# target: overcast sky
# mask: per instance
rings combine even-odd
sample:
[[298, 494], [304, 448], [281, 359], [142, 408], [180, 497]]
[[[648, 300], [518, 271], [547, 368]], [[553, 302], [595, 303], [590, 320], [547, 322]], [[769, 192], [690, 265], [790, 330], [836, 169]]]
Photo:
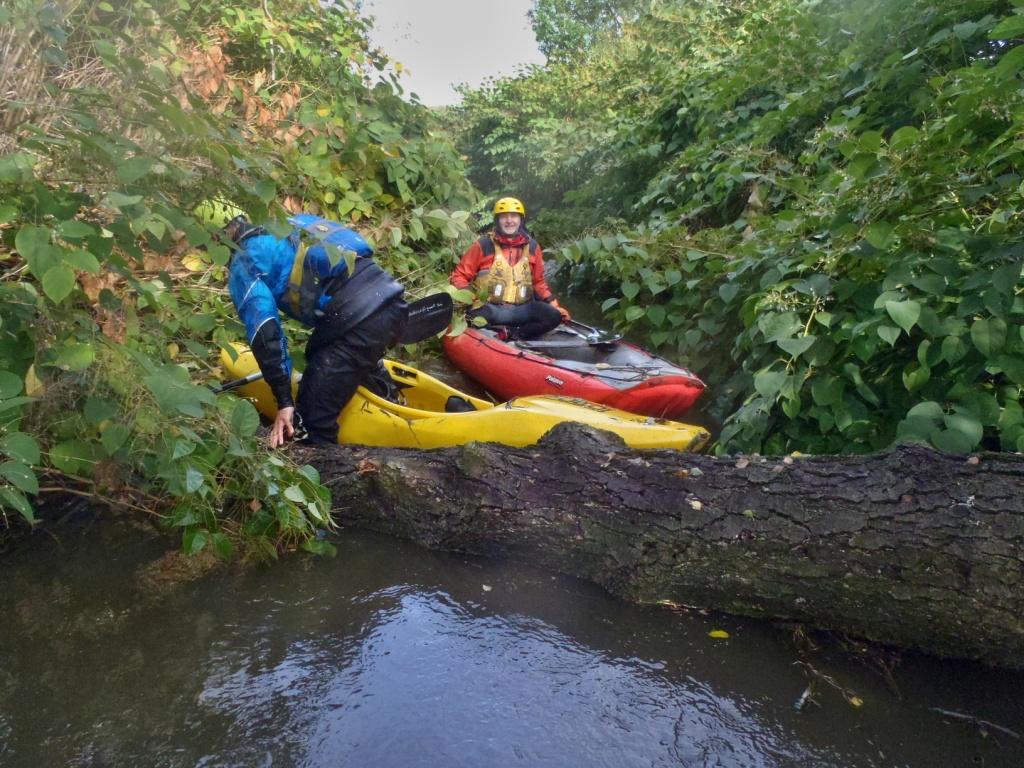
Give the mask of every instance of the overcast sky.
[[476, 87], [488, 76], [513, 74], [519, 64], [543, 63], [544, 58], [538, 49], [527, 15], [532, 0], [364, 0], [364, 14], [376, 17], [375, 29], [371, 39], [393, 59], [398, 60], [408, 71], [403, 73], [401, 80], [406, 91], [415, 92], [423, 103], [429, 106], [452, 104], [459, 100], [452, 85], [464, 82]]

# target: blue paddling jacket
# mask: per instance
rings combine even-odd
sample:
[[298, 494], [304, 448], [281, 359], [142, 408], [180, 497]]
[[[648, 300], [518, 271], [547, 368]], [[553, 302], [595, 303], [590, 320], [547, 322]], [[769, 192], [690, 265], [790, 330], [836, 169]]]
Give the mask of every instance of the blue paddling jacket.
[[[404, 288], [372, 260], [373, 250], [359, 234], [341, 224], [309, 214], [298, 214], [288, 220], [297, 228], [283, 240], [258, 229], [242, 237], [229, 267], [228, 287], [233, 302], [246, 328], [249, 344], [280, 408], [293, 406], [291, 391], [291, 361], [280, 319], [280, 311], [310, 327], [325, 322], [340, 324], [339, 333], [349, 330], [385, 303], [403, 293]], [[345, 252], [354, 253], [356, 258], [350, 275], [345, 257]]]

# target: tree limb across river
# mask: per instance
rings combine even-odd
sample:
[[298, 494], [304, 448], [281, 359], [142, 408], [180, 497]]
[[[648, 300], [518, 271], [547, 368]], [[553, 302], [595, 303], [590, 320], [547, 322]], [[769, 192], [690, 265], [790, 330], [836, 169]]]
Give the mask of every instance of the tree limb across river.
[[431, 548], [515, 559], [595, 582], [625, 599], [650, 603], [665, 602], [711, 608], [734, 614], [786, 619], [941, 656], [974, 658], [998, 666], [1024, 667], [1024, 455], [997, 453], [970, 458], [942, 454], [923, 447], [904, 446], [885, 453], [857, 457], [717, 458], [664, 451], [636, 453], [607, 436], [574, 426], [560, 426], [536, 446], [520, 449], [485, 443], [432, 451], [345, 446], [323, 449], [296, 448], [293, 455], [316, 466], [333, 492], [338, 521], [393, 534]]

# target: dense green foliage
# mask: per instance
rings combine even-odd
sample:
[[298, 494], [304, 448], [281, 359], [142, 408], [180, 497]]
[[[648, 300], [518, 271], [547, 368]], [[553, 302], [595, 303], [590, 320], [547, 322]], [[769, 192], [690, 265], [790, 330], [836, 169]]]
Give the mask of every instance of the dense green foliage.
[[469, 95], [457, 120], [474, 179], [485, 191], [517, 193], [536, 211], [535, 229], [544, 239], [567, 242], [562, 256], [576, 264], [576, 280], [610, 296], [603, 307], [615, 324], [688, 361], [710, 384], [713, 412], [725, 421], [719, 450], [861, 452], [910, 438], [959, 452], [985, 447], [1024, 451], [1024, 302], [1022, 281], [1022, 85], [1024, 10], [1019, 0], [745, 0], [734, 2], [653, 2], [646, 13], [577, 62], [560, 62]]
[[395, 86], [380, 75], [386, 63], [366, 42], [366, 23], [340, 2], [326, 9], [306, 0], [277, 0], [252, 8], [203, 0], [165, 4], [18, 0], [0, 10], [1, 93], [15, 95], [4, 102], [0, 160], [0, 415], [1, 420], [0, 515], [12, 511], [29, 521], [42, 476], [117, 504], [148, 509], [181, 530], [189, 553], [210, 545], [226, 556], [238, 540], [259, 554], [296, 543], [320, 550], [315, 529], [330, 527], [329, 496], [312, 470], [266, 452], [254, 439], [260, 420], [250, 403], [209, 391], [218, 347], [244, 337], [222, 286], [228, 254], [189, 213], [200, 199], [220, 196], [244, 205], [255, 220], [281, 221], [288, 210], [308, 210], [355, 223], [380, 248], [384, 262], [413, 286], [435, 283], [449, 267], [475, 198], [454, 148], [431, 129], [426, 109], [402, 101]]

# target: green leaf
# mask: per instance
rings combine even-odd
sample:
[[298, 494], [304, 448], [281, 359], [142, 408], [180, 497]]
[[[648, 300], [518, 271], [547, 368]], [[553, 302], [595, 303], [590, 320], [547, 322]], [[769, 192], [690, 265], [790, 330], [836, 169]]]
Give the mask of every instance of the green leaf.
[[102, 204], [106, 207], [120, 209], [126, 208], [137, 204], [143, 200], [142, 195], [128, 195], [117, 192], [110, 192], [104, 199]]
[[47, 296], [56, 304], [61, 303], [71, 292], [75, 286], [76, 280], [74, 270], [62, 264], [51, 267], [42, 277], [42, 287]]
[[91, 365], [95, 358], [95, 351], [91, 345], [74, 341], [66, 341], [57, 351], [57, 356], [53, 363], [54, 366], [67, 371], [76, 371], [83, 370]]
[[0, 487], [0, 506], [6, 507], [16, 510], [22, 515], [24, 519], [30, 523], [35, 523], [35, 518], [34, 511], [24, 495], [20, 492], [11, 488], [4, 487]]
[[983, 428], [980, 422], [970, 414], [963, 413], [945, 414], [944, 419], [946, 429], [933, 437], [933, 443], [942, 450], [952, 453], [966, 453], [977, 447], [981, 440], [983, 433]]
[[793, 357], [796, 358], [811, 348], [818, 337], [811, 335], [807, 335], [789, 339], [782, 339], [777, 341], [778, 346]]
[[0, 476], [12, 485], [24, 493], [36, 495], [39, 491], [38, 481], [35, 474], [32, 469], [22, 462], [17, 460], [10, 460], [0, 464]]
[[625, 312], [625, 317], [627, 321], [631, 322], [635, 321], [644, 316], [646, 312], [644, 307], [635, 305], [627, 308]]
[[212, 533], [211, 538], [215, 549], [217, 553], [222, 559], [227, 560], [231, 558], [234, 550], [233, 545], [229, 537], [220, 532]]
[[922, 365], [918, 362], [913, 362], [906, 366], [902, 374], [902, 379], [905, 387], [908, 391], [913, 392], [919, 389], [930, 380], [930, 369], [926, 366]]
[[624, 297], [630, 300], [636, 297], [640, 289], [640, 285], [634, 282], [626, 281], [621, 284], [621, 290]]
[[112, 424], [105, 429], [101, 436], [101, 443], [108, 456], [113, 456], [121, 447], [126, 441], [130, 433], [128, 427], [122, 424]]
[[988, 319], [979, 317], [972, 325], [970, 331], [972, 341], [977, 349], [987, 358], [991, 358], [1005, 346], [1007, 334], [1007, 323], [1001, 319], [997, 318]]
[[912, 417], [920, 417], [936, 419], [943, 418], [944, 412], [939, 403], [932, 401], [924, 401], [915, 405], [907, 412], [907, 416]]
[[57, 225], [56, 231], [61, 238], [65, 240], [80, 240], [97, 234], [96, 228], [85, 222], [78, 220], [73, 219], [64, 221]]
[[134, 157], [123, 161], [117, 166], [117, 175], [120, 180], [126, 184], [131, 184], [146, 175], [150, 170], [156, 161], [152, 158], [144, 157]]
[[49, 458], [52, 465], [62, 472], [74, 475], [88, 473], [96, 462], [96, 447], [82, 440], [72, 439], [61, 443], [52, 448], [49, 454]]
[[49, 228], [32, 225], [25, 225], [18, 232], [15, 238], [15, 246], [18, 252], [25, 258], [30, 260], [42, 250], [49, 247], [52, 232]]
[[296, 485], [291, 485], [284, 492], [285, 498], [297, 504], [302, 504], [306, 502], [306, 496], [300, 487]]
[[916, 128], [912, 126], [904, 126], [895, 131], [892, 135], [889, 141], [889, 145], [892, 150], [899, 151], [908, 148], [917, 142], [920, 136], [920, 131]]
[[1024, 16], [1018, 15], [1015, 15], [1005, 18], [990, 31], [988, 37], [989, 40], [1009, 40], [1024, 37]]
[[231, 416], [231, 427], [233, 432], [240, 437], [246, 438], [255, 434], [260, 424], [260, 420], [259, 415], [252, 403], [247, 400], [243, 399], [237, 402], [232, 411]]
[[893, 326], [885, 325], [877, 327], [877, 334], [892, 347], [898, 339], [900, 335], [900, 329]]
[[740, 285], [733, 283], [727, 283], [720, 286], [718, 291], [719, 295], [726, 304], [730, 303], [740, 291]]
[[84, 415], [89, 422], [94, 425], [98, 425], [105, 421], [114, 417], [118, 411], [118, 406], [114, 403], [106, 399], [95, 396], [89, 396], [86, 401], [83, 410]]
[[887, 222], [882, 221], [871, 224], [867, 229], [865, 233], [865, 239], [876, 249], [881, 251], [885, 250], [892, 244], [894, 230], [892, 225]]
[[921, 307], [919, 303], [910, 300], [901, 302], [893, 301], [886, 301], [885, 308], [892, 319], [908, 334], [917, 322], [921, 313]]
[[23, 382], [22, 378], [8, 371], [0, 371], [0, 400], [6, 400], [16, 396], [21, 393], [23, 386]]
[[203, 550], [209, 541], [208, 533], [203, 529], [192, 529], [185, 532], [183, 536], [183, 553], [190, 556], [196, 554]]
[[254, 189], [257, 196], [263, 203], [268, 204], [275, 198], [277, 191], [276, 185], [272, 181], [266, 180], [261, 180], [255, 184]]
[[40, 449], [38, 443], [32, 436], [19, 432], [12, 432], [0, 437], [0, 450], [10, 457], [31, 466], [40, 463]]
[[754, 385], [755, 389], [761, 396], [769, 399], [773, 397], [780, 391], [786, 380], [787, 374], [783, 371], [761, 371], [754, 376]]
[[188, 464], [185, 473], [185, 487], [186, 493], [195, 493], [201, 489], [205, 483], [205, 476], [203, 472], [191, 464]]
[[97, 274], [100, 270], [100, 264], [96, 257], [91, 253], [84, 250], [78, 249], [64, 254], [64, 261], [73, 268], [85, 271], [91, 274]]

